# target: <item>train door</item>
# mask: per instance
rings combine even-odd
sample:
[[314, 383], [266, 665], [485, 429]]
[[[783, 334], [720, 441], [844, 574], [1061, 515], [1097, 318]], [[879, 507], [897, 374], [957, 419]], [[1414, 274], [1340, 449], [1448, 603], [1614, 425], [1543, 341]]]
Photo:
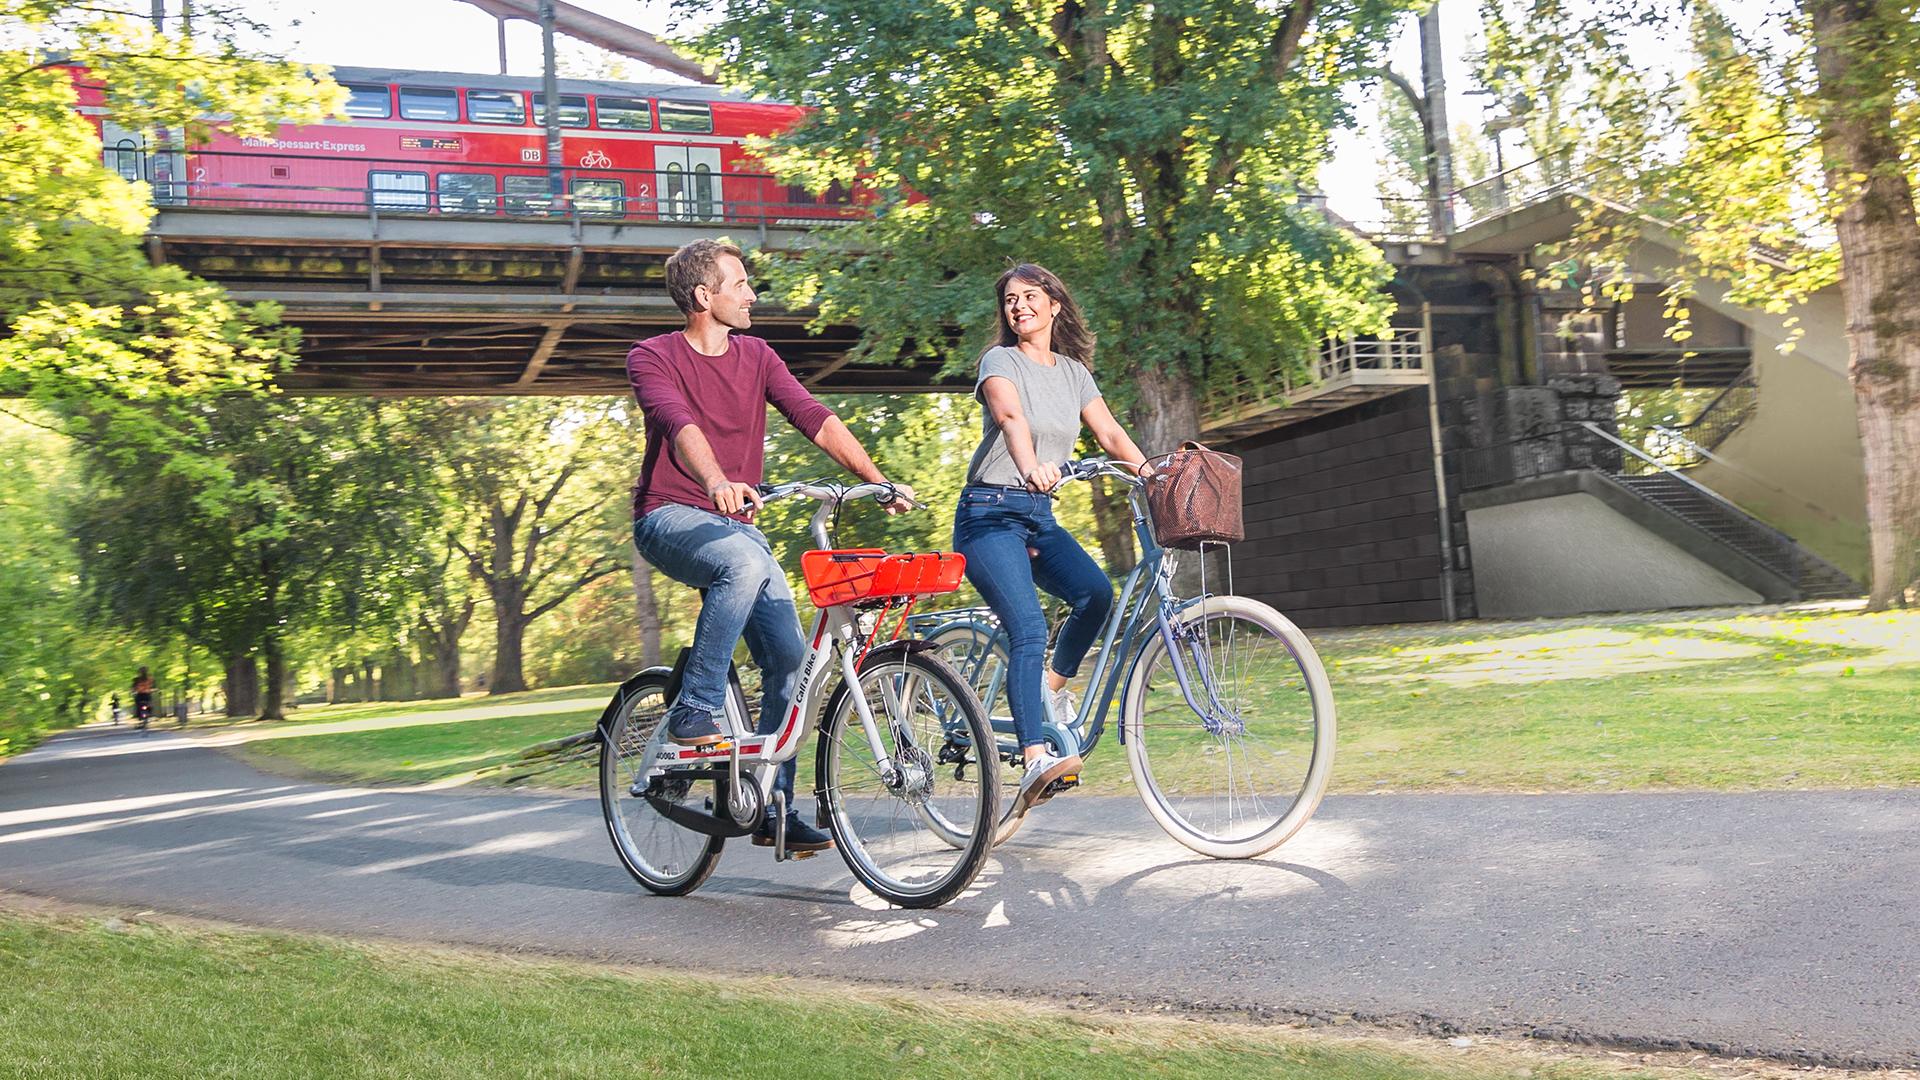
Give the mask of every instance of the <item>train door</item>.
[[177, 205], [187, 202], [187, 177], [185, 173], [185, 156], [177, 151], [150, 152], [140, 132], [126, 129], [109, 120], [102, 120], [103, 163], [128, 181], [147, 181], [152, 187], [155, 205]]
[[659, 215], [663, 220], [690, 221], [721, 221], [723, 214], [720, 162], [720, 149], [716, 147], [662, 145], [656, 148], [657, 200]]

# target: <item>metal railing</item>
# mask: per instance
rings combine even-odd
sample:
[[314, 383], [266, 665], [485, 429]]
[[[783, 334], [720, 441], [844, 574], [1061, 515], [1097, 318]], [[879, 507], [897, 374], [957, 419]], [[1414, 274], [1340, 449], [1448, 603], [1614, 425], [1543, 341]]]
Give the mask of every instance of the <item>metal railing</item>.
[[1317, 381], [1328, 382], [1362, 371], [1406, 371], [1425, 372], [1429, 346], [1423, 328], [1395, 328], [1388, 337], [1331, 338], [1324, 343], [1316, 368]]
[[1583, 185], [1595, 174], [1591, 171], [1575, 171], [1570, 160], [1563, 158], [1539, 158], [1514, 166], [1487, 178], [1461, 187], [1450, 193], [1449, 197], [1455, 228], [1459, 229], [1517, 208], [1543, 201]]
[[1728, 386], [1692, 419], [1666, 430], [1680, 437], [1692, 449], [1694, 465], [1705, 459], [1699, 452], [1715, 450], [1735, 431], [1745, 424], [1757, 410], [1759, 391], [1754, 369], [1750, 366], [1733, 383]]
[[1305, 380], [1290, 372], [1264, 377], [1241, 375], [1229, 383], [1207, 391], [1201, 409], [1203, 417], [1224, 418], [1308, 396], [1354, 376], [1355, 372], [1425, 372], [1428, 356], [1427, 341], [1422, 328], [1394, 328], [1388, 338], [1331, 338], [1325, 341]]
[[[277, 153], [198, 151], [188, 153], [181, 178], [150, 179], [156, 206], [243, 210], [528, 219], [579, 218], [593, 220], [826, 226], [865, 217], [869, 211], [846, 196], [815, 198], [769, 174], [577, 166], [550, 169], [536, 163], [439, 162], [373, 157], [323, 158]], [[290, 175], [295, 168], [316, 178], [300, 182], [274, 176], [275, 171]], [[144, 164], [139, 179], [149, 179], [151, 169]], [[110, 151], [124, 164], [127, 151]], [[552, 190], [556, 172], [561, 191]]]

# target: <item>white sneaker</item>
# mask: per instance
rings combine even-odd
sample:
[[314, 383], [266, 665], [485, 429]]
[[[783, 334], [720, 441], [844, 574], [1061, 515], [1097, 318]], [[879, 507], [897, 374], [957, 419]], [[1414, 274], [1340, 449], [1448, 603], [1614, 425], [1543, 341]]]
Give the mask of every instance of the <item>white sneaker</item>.
[[1028, 763], [1019, 786], [1012, 813], [1016, 816], [1022, 816], [1030, 809], [1051, 797], [1048, 789], [1058, 780], [1077, 777], [1083, 762], [1078, 754], [1061, 757], [1044, 752]]
[[1063, 727], [1070, 728], [1077, 722], [1079, 705], [1077, 697], [1070, 688], [1064, 687], [1056, 691], [1045, 690], [1043, 683], [1043, 697], [1055, 722]]

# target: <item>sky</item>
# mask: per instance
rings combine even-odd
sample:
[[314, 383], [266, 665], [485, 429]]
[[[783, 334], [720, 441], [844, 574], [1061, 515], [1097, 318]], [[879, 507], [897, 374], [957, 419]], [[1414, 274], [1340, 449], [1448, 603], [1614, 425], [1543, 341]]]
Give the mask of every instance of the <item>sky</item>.
[[[258, 20], [276, 29], [262, 46], [287, 57], [328, 64], [492, 73], [498, 71], [498, 40], [494, 18], [459, 0], [253, 0], [245, 5]], [[1358, 222], [1383, 218], [1373, 195], [1379, 150], [1370, 132], [1349, 130], [1336, 136], [1333, 159], [1322, 169], [1321, 184], [1334, 210]], [[1477, 20], [1477, 0], [1441, 0], [1441, 18], [1448, 85], [1448, 111], [1453, 125], [1484, 123], [1483, 99], [1463, 94], [1472, 87], [1467, 58]], [[576, 4], [658, 35], [677, 29], [667, 0], [573, 0]], [[536, 26], [523, 22], [508, 23], [509, 74], [535, 76], [540, 71], [540, 36]], [[1410, 19], [1390, 58], [1391, 68], [1420, 84], [1418, 34]], [[586, 55], [590, 47], [570, 45], [562, 38], [561, 54]], [[1358, 111], [1363, 127], [1376, 119], [1371, 103]], [[681, 81], [663, 74], [635, 74], [646, 81]], [[178, 11], [178, 0], [170, 0], [169, 9]]]

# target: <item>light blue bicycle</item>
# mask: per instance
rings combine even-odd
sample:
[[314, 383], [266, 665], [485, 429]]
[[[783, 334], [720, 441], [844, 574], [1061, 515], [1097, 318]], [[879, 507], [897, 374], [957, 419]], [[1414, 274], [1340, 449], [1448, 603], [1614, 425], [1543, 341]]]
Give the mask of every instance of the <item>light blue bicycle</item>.
[[[1197, 852], [1217, 858], [1248, 858], [1267, 853], [1294, 835], [1313, 816], [1328, 784], [1335, 745], [1335, 706], [1325, 669], [1304, 632], [1271, 606], [1248, 598], [1206, 593], [1184, 599], [1174, 596], [1173, 561], [1198, 555], [1164, 550], [1156, 541], [1140, 478], [1109, 460], [1091, 459], [1064, 466], [1062, 483], [1112, 476], [1126, 483], [1142, 557], [1126, 580], [1097, 644], [1078, 714], [1068, 722], [1047, 722], [1043, 731], [1054, 753], [1079, 752], [1091, 777], [1101, 776], [1091, 760], [1116, 698], [1119, 704], [1119, 734], [1133, 783], [1152, 816], [1175, 840]], [[978, 608], [927, 614], [919, 627], [943, 657], [973, 685], [991, 718], [1004, 807], [1012, 807], [1022, 765], [1005, 693], [1007, 638], [989, 611]], [[996, 844], [1015, 834], [1024, 818], [1008, 811], [1001, 819]], [[948, 842], [963, 843], [967, 835], [954, 828]]]

